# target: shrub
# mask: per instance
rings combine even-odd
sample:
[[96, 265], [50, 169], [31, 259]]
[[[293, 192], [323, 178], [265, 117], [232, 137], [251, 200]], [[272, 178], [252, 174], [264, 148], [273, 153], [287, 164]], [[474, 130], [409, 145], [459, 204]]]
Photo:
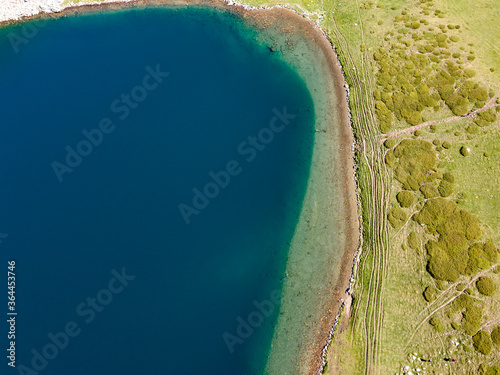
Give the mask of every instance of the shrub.
[[[486, 89], [482, 87], [477, 87], [471, 89], [468, 95], [469, 100], [473, 101], [474, 102], [483, 102], [487, 100], [489, 95]], [[485, 112], [480, 112], [479, 115], [483, 114]]]
[[492, 331], [491, 333], [491, 337], [492, 341], [495, 345], [500, 346], [500, 326], [496, 326]]
[[[454, 282], [460, 277], [460, 272], [453, 265], [453, 260], [448, 253], [435, 242], [429, 241], [426, 246], [428, 252], [430, 256], [427, 265], [427, 270], [435, 279], [439, 280], [443, 280], [447, 281]], [[429, 244], [434, 244], [430, 246]]]
[[405, 139], [399, 143], [394, 150], [395, 157], [399, 159], [399, 163], [396, 169], [395, 178], [402, 183], [404, 190], [410, 190], [417, 191], [424, 182], [432, 181], [434, 176], [432, 172], [435, 166], [436, 158], [435, 152], [432, 151], [432, 144], [426, 141], [417, 139]]
[[413, 230], [409, 235], [407, 239], [408, 245], [411, 248], [415, 250], [418, 250], [420, 247], [420, 242], [417, 235]]
[[438, 187], [438, 191], [441, 197], [448, 197], [453, 194], [453, 184], [448, 181], [444, 180], [443, 179]]
[[480, 331], [472, 337], [473, 345], [476, 351], [485, 355], [487, 355], [491, 352], [492, 348], [492, 341], [490, 336], [487, 331], [481, 330], [483, 331]]
[[423, 197], [427, 199], [430, 198], [434, 198], [439, 196], [439, 193], [436, 187], [433, 185], [429, 183], [424, 183], [420, 188], [421, 193], [425, 196]]
[[456, 290], [459, 291], [463, 291], [465, 289], [465, 285], [464, 283], [460, 283], [456, 286]]
[[450, 109], [456, 116], [460, 116], [466, 114], [468, 110], [468, 105], [469, 103], [467, 99], [457, 93], [452, 93], [445, 101], [446, 104]]
[[497, 120], [497, 116], [494, 110], [493, 109], [489, 109], [478, 113], [477, 119], [478, 118], [485, 121], [485, 122], [490, 123], [494, 122]]
[[471, 78], [473, 77], [478, 73], [475, 70], [471, 69], [466, 69], [464, 70], [464, 74], [467, 78]]
[[468, 252], [469, 258], [467, 267], [464, 274], [471, 275], [475, 274], [481, 269], [486, 269], [492, 266], [485, 251], [484, 253], [483, 247], [478, 244], [475, 244], [469, 248]]
[[443, 333], [445, 331], [445, 327], [442, 321], [439, 319], [435, 317], [432, 317], [429, 321], [429, 322], [439, 333]]
[[465, 332], [469, 335], [474, 335], [478, 331], [481, 326], [481, 322], [483, 314], [482, 310], [478, 305], [472, 304], [467, 307], [463, 313], [462, 326]]
[[480, 277], [476, 283], [476, 286], [479, 292], [484, 295], [488, 296], [492, 296], [494, 294], [495, 290], [495, 286], [494, 282], [491, 278], [485, 277]]
[[393, 148], [395, 146], [396, 142], [394, 139], [390, 138], [388, 139], [384, 142], [384, 146], [389, 149]]
[[463, 145], [460, 149], [460, 154], [465, 157], [469, 155], [470, 153], [468, 148], [464, 146]]
[[453, 174], [452, 174], [449, 172], [445, 172], [443, 175], [443, 180], [448, 181], [446, 182], [454, 183], [455, 181]]
[[406, 222], [407, 218], [407, 216], [405, 212], [399, 208], [393, 208], [389, 213], [388, 215], [388, 219], [390, 223], [393, 227], [397, 229], [401, 227]]
[[389, 167], [394, 168], [396, 159], [392, 150], [390, 150], [386, 153], [385, 158], [385, 162]]
[[474, 124], [471, 124], [467, 126], [465, 130], [467, 134], [477, 134], [479, 130], [478, 126]]
[[483, 247], [483, 250], [490, 262], [494, 263], [498, 262], [498, 259], [499, 257], [497, 249], [494, 244], [490, 241], [486, 243], [485, 243]]
[[435, 288], [432, 286], [427, 286], [423, 293], [423, 295], [425, 299], [427, 302], [431, 302], [435, 300], [437, 292], [436, 288]]
[[485, 373], [485, 375], [500, 375], [500, 366], [496, 365], [492, 367], [489, 367]]
[[439, 84], [437, 87], [438, 92], [441, 98], [441, 99], [445, 100], [449, 98], [453, 93], [454, 92], [454, 88], [452, 84], [448, 84], [444, 83], [446, 84]]
[[435, 139], [434, 138], [433, 143], [435, 146], [439, 146], [441, 145], [441, 141], [439, 139]]
[[412, 206], [414, 203], [414, 195], [412, 192], [408, 191], [402, 191], [397, 194], [396, 198], [401, 207], [407, 208]]
[[406, 112], [404, 115], [402, 112], [403, 117], [410, 125], [414, 126], [419, 124], [422, 123], [422, 118], [420, 112], [416, 111], [406, 111]]

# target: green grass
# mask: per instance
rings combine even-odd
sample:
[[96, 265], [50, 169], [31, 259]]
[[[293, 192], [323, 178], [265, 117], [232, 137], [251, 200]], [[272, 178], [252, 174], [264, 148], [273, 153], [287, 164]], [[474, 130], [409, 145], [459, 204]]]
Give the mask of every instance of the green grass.
[[[500, 77], [500, 24], [498, 21], [500, 18], [500, 8], [497, 0], [476, 0], [472, 1], [466, 0], [438, 0], [434, 2], [446, 12], [447, 19], [457, 23], [462, 24], [467, 35], [467, 39], [474, 44], [473, 48], [481, 59], [482, 63], [478, 75], [482, 81], [494, 83], [497, 90], [500, 88], [500, 83], [498, 78]], [[493, 74], [489, 70], [492, 66], [496, 70]]]

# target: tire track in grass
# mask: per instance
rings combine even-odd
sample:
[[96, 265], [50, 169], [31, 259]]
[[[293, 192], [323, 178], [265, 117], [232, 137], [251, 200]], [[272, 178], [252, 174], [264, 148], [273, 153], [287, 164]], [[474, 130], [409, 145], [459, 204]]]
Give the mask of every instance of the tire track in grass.
[[[363, 166], [367, 173], [363, 176], [358, 173], [358, 182], [363, 190], [363, 197], [366, 201], [363, 214], [364, 226], [364, 241], [359, 271], [360, 277], [357, 284], [361, 283], [359, 298], [354, 312], [352, 326], [355, 334], [358, 319], [359, 309], [364, 305], [363, 317], [364, 351], [364, 374], [380, 374], [380, 363], [381, 337], [383, 326], [383, 309], [382, 300], [384, 279], [387, 273], [387, 232], [386, 215], [388, 204], [388, 172], [383, 162], [383, 152], [381, 146], [377, 140], [378, 131], [373, 110], [371, 77], [367, 74], [368, 58], [366, 52], [361, 61], [361, 66], [356, 67], [354, 60], [349, 50], [346, 39], [333, 19], [334, 27], [332, 31], [336, 41], [335, 45], [339, 58], [343, 58], [344, 72], [347, 80], [352, 86], [350, 93], [351, 114], [356, 125], [355, 132], [359, 148], [357, 156], [364, 159]], [[367, 291], [363, 285], [369, 268], [369, 281]], [[363, 82], [358, 74], [363, 75]], [[371, 255], [371, 262], [367, 262]]]

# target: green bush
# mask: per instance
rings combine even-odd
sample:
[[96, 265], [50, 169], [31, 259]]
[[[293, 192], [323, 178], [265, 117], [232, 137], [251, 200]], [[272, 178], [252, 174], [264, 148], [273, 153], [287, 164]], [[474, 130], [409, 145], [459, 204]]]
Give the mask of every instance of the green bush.
[[388, 219], [390, 223], [393, 227], [397, 229], [401, 227], [405, 223], [407, 219], [407, 215], [406, 214], [402, 209], [398, 208], [394, 208], [389, 212], [388, 217]]
[[442, 321], [439, 319], [435, 317], [432, 317], [429, 321], [429, 322], [439, 333], [443, 333], [445, 331], [445, 327]]
[[491, 335], [492, 341], [495, 345], [500, 346], [500, 326], [497, 326], [492, 330]]
[[428, 272], [436, 279], [439, 280], [454, 282], [460, 277], [460, 272], [454, 264], [453, 259], [448, 252], [435, 241], [429, 241], [426, 245], [427, 252], [429, 256], [427, 267]]
[[469, 248], [468, 253], [469, 256], [468, 263], [465, 273], [467, 275], [473, 275], [477, 273], [481, 269], [486, 269], [491, 267], [491, 263], [487, 255], [484, 250], [484, 247], [478, 244], [475, 244]]
[[496, 365], [495, 366], [489, 367], [485, 373], [485, 375], [500, 375], [500, 366]]
[[493, 242], [489, 241], [490, 242], [485, 243], [483, 247], [483, 250], [486, 255], [492, 264], [493, 263], [497, 263], [499, 258], [498, 250], [497, 249]]
[[449, 173], [451, 172], [446, 172], [444, 173], [443, 174], [443, 180], [451, 183], [454, 183], [455, 181], [453, 174]]
[[395, 146], [396, 142], [393, 138], [391, 138], [387, 139], [384, 143], [384, 146], [389, 149], [393, 148]]
[[444, 83], [445, 84], [439, 84], [437, 87], [438, 92], [441, 98], [441, 99], [445, 100], [449, 98], [454, 92], [454, 87], [452, 84], [448, 84]]
[[466, 69], [465, 68], [464, 73], [465, 77], [470, 78], [474, 77], [477, 73], [474, 69], [468, 69], [470, 68]]
[[442, 147], [446, 149], [450, 149], [451, 147], [451, 143], [447, 141], [444, 141], [442, 145]]
[[446, 104], [449, 108], [456, 116], [460, 116], [466, 114], [468, 111], [468, 107], [469, 103], [467, 99], [457, 93], [452, 93], [445, 101]]
[[412, 206], [414, 203], [414, 194], [410, 191], [402, 191], [397, 194], [396, 198], [401, 207], [407, 208]]
[[425, 299], [427, 302], [431, 302], [435, 300], [437, 292], [436, 288], [435, 288], [432, 286], [427, 286], [423, 293], [423, 295]]
[[407, 239], [408, 246], [413, 249], [417, 251], [420, 247], [420, 242], [416, 233], [417, 232], [411, 231]]
[[467, 147], [463, 146], [460, 149], [460, 154], [465, 157], [469, 155], [470, 153]]
[[477, 264], [469, 259], [471, 250], [468, 245], [469, 241], [476, 239], [482, 234], [476, 217], [466, 211], [458, 209], [456, 203], [442, 198], [438, 198], [426, 201], [424, 207], [412, 218], [420, 224], [423, 224], [429, 233], [434, 234], [440, 234], [437, 241], [431, 240], [427, 242], [426, 247], [428, 257], [427, 270], [436, 280], [456, 281], [461, 275], [470, 274], [470, 270]]
[[396, 159], [392, 150], [390, 150], [386, 153], [385, 158], [385, 162], [389, 167], [394, 168]]
[[[470, 101], [475, 102], [484, 102], [489, 99], [488, 91], [483, 87], [478, 87], [475, 85], [472, 87], [468, 88], [468, 97]], [[485, 112], [481, 112], [479, 113], [483, 113]]]
[[479, 130], [478, 126], [474, 124], [471, 124], [467, 126], [465, 130], [468, 134], [477, 134]]
[[439, 193], [436, 187], [433, 185], [429, 183], [424, 183], [420, 188], [421, 193], [423, 194], [426, 199], [438, 197], [439, 195]]
[[476, 120], [481, 120], [487, 124], [485, 125], [490, 125], [488, 124], [494, 122], [497, 120], [497, 116], [494, 110], [493, 109], [489, 109], [478, 113], [478, 115], [475, 120], [476, 123], [481, 126], [485, 126], [484, 125], [480, 125]]
[[469, 335], [474, 335], [480, 328], [483, 315], [482, 309], [474, 304], [467, 307], [463, 313], [462, 326], [465, 332]]
[[433, 171], [436, 161], [436, 154], [432, 150], [432, 143], [418, 139], [405, 139], [399, 143], [399, 145], [395, 147], [394, 152], [395, 157], [400, 159], [395, 171], [395, 178], [402, 183], [404, 190], [410, 190], [417, 191], [423, 183], [432, 181], [435, 177]]
[[488, 296], [492, 296], [494, 294], [495, 290], [495, 286], [494, 282], [491, 278], [485, 277], [480, 277], [476, 283], [476, 286], [479, 292], [484, 295]]
[[375, 110], [379, 124], [379, 128], [382, 133], [385, 133], [389, 131], [392, 126], [392, 112], [387, 108], [386, 104], [382, 101], [377, 101], [375, 106], [376, 108]]
[[490, 353], [492, 349], [492, 341], [490, 336], [487, 331], [481, 330], [483, 331], [480, 331], [472, 337], [473, 345], [476, 351], [485, 355], [491, 354]]
[[449, 181], [443, 180], [442, 180], [438, 187], [438, 189], [440, 196], [444, 197], [448, 197], [453, 194], [453, 185]]

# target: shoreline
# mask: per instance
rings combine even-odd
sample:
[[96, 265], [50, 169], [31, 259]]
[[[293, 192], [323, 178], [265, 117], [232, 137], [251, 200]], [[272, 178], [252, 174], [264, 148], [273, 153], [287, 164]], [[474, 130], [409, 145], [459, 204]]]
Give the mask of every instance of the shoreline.
[[[288, 275], [283, 286], [282, 299], [285, 303], [276, 326], [272, 344], [270, 357], [288, 342], [296, 344], [296, 365], [300, 374], [320, 373], [325, 363], [326, 349], [331, 340], [346, 301], [348, 301], [355, 273], [361, 238], [359, 222], [358, 201], [354, 157], [354, 140], [348, 103], [349, 93], [341, 66], [333, 46], [317, 23], [289, 9], [279, 6], [267, 8], [256, 8], [226, 0], [160, 0], [156, 1], [138, 0], [111, 1], [80, 4], [65, 4], [58, 11], [39, 13], [20, 18], [0, 21], [0, 27], [6, 27], [27, 21], [117, 10], [167, 6], [176, 7], [210, 7], [227, 11], [239, 16], [263, 32], [280, 32], [289, 36], [297, 34], [310, 44], [306, 51], [316, 53], [312, 67], [306, 67], [297, 62], [296, 69], [307, 75], [304, 79], [316, 105], [321, 107], [317, 114], [317, 130], [311, 166], [311, 175], [298, 225], [291, 246], [286, 269]], [[281, 323], [289, 327], [289, 322], [283, 323], [289, 317], [299, 319], [299, 315], [294, 313], [296, 305], [305, 304], [308, 297], [319, 299], [319, 303], [314, 310], [316, 314], [296, 334], [303, 339], [297, 343], [281, 331], [279, 335], [281, 315], [285, 317]], [[316, 281], [314, 271], [323, 266], [319, 258], [322, 254], [328, 260], [320, 281], [321, 288], [310, 288], [302, 294], [300, 303], [288, 297], [293, 295], [310, 280]], [[343, 252], [335, 265], [332, 259], [332, 245], [340, 242]], [[317, 256], [304, 259], [304, 248], [311, 249], [314, 245]], [[311, 274], [305, 277], [296, 270], [309, 263]], [[285, 375], [275, 370], [272, 363], [268, 363], [268, 374]], [[314, 80], [319, 76], [329, 78], [320, 84]], [[330, 108], [336, 108], [335, 116], [328, 116]], [[343, 208], [333, 206], [338, 202], [343, 202]], [[279, 353], [273, 356], [280, 363]], [[338, 149], [332, 149], [332, 144], [337, 145]], [[289, 59], [295, 58], [292, 52]], [[286, 372], [294, 375], [298, 373]]]

